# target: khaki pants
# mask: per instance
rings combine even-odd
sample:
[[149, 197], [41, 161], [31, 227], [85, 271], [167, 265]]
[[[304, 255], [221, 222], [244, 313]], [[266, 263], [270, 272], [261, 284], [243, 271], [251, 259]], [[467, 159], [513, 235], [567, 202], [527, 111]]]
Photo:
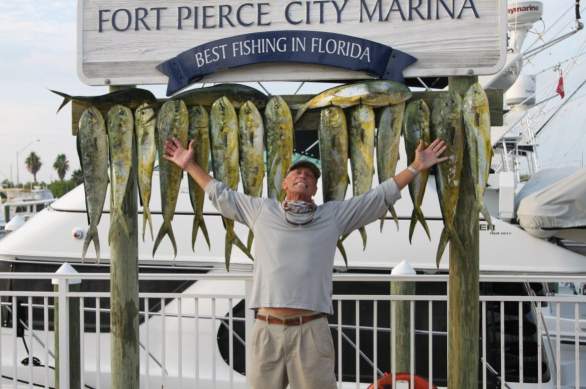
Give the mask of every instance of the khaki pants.
[[252, 340], [249, 344], [251, 348], [251, 366], [247, 368], [247, 379], [252, 389], [284, 389], [289, 383], [291, 389], [336, 389], [336, 380], [334, 372], [335, 360], [333, 340], [328, 325], [327, 318], [323, 317], [306, 323], [302, 325], [288, 326], [277, 324], [271, 324], [256, 319], [252, 335]]

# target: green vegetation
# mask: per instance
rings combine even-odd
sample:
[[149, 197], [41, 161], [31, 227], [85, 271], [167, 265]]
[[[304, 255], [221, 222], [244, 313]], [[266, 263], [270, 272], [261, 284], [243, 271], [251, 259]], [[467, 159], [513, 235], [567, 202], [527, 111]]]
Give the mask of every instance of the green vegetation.
[[40, 158], [35, 152], [31, 152], [27, 158], [26, 157], [25, 163], [28, 171], [33, 175], [34, 182], [36, 185], [37, 181], [37, 174], [40, 169], [42, 165]]
[[47, 185], [48, 188], [52, 193], [55, 198], [59, 198], [76, 187], [78, 185], [72, 180], [61, 180], [57, 181], [54, 181]]
[[65, 154], [59, 154], [56, 159], [52, 167], [56, 170], [59, 177], [60, 181], [63, 181], [67, 172], [69, 169], [69, 162]]

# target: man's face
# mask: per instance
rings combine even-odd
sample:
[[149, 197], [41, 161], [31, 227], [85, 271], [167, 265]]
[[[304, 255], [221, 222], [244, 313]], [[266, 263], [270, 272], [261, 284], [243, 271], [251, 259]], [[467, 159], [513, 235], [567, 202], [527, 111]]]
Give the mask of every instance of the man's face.
[[293, 194], [300, 195], [311, 198], [317, 193], [317, 181], [313, 173], [309, 168], [303, 167], [299, 167], [299, 168], [292, 170], [285, 178], [283, 182], [283, 188], [287, 193], [287, 197], [290, 197], [289, 194]]

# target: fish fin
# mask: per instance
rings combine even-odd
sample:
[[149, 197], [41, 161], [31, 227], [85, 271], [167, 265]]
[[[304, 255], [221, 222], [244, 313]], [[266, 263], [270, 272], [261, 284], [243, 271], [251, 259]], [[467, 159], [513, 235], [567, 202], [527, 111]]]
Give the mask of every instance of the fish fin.
[[231, 239], [232, 244], [236, 245], [247, 257], [253, 261], [254, 261], [254, 259], [248, 248], [244, 244], [236, 235], [233, 231], [232, 237], [232, 241]]
[[236, 235], [232, 227], [227, 229], [225, 241], [225, 259], [226, 271], [229, 271], [232, 248], [232, 245], [236, 245], [240, 250], [252, 260], [254, 261], [252, 256], [244, 244], [240, 240]]
[[337, 243], [337, 247], [341, 254], [344, 260], [346, 267], [347, 269], [348, 267], [348, 261], [347, 254], [343, 245], [343, 240], [339, 239]]
[[254, 238], [254, 234], [252, 230], [249, 230], [249, 232], [247, 240], [247, 248], [249, 251], [251, 250]]
[[204, 238], [206, 242], [209, 249], [211, 249], [209, 234], [203, 217], [202, 215], [199, 224], [199, 225], [204, 236]]
[[69, 95], [59, 91], [53, 90], [50, 89], [51, 92], [58, 95], [64, 99], [63, 101], [57, 110], [57, 113], [64, 107], [72, 100], [72, 96]]
[[307, 110], [309, 106], [308, 104], [304, 104], [296, 113], [295, 117], [293, 122], [296, 123], [303, 115]]
[[232, 249], [232, 239], [230, 235], [232, 234], [228, 233], [227, 232], [225, 239], [225, 263], [226, 271], [229, 272], [231, 255]]
[[414, 209], [411, 216], [409, 231], [409, 241], [411, 245], [412, 243], [412, 238], [417, 221], [416, 210]]
[[366, 231], [364, 227], [360, 227], [359, 230], [363, 243], [363, 251], [365, 251], [367, 243], [367, 236]]
[[396, 225], [397, 229], [398, 232], [399, 230], [399, 223], [398, 216], [393, 206], [390, 206], [389, 209], [390, 212]]
[[456, 246], [457, 250], [461, 253], [465, 253], [465, 248], [458, 234], [453, 226], [449, 225], [445, 227], [449, 230], [448, 231], [450, 239], [450, 245]]
[[143, 205], [143, 243], [145, 239], [146, 228], [147, 224], [148, 221], [149, 228], [150, 230], [151, 240], [154, 239], [153, 229], [152, 224], [152, 218], [149, 207]]
[[[81, 166], [82, 173], [85, 172], [83, 165], [83, 160], [81, 156], [81, 151], [80, 138], [82, 138], [78, 136], [76, 140], [76, 147], [80, 163], [80, 168]], [[89, 209], [88, 204], [88, 198], [85, 183], [85, 179], [83, 183], [85, 196], [84, 196], [86, 211]], [[91, 224], [89, 213], [90, 212], [86, 212], [86, 213], [87, 222], [90, 226]]]
[[197, 234], [199, 227], [199, 221], [200, 221], [197, 215], [194, 215], [193, 221], [192, 232], [192, 249], [195, 253], [195, 246], [197, 235]]
[[195, 252], [195, 244], [197, 237], [198, 232], [200, 227], [205, 239], [208, 246], [208, 248], [210, 248], [210, 244], [209, 237], [206, 225], [205, 224], [204, 218], [200, 215], [195, 215], [193, 220], [192, 237], [192, 248]]
[[82, 258], [82, 264], [85, 260], [85, 257], [90, 244], [93, 240], [96, 254], [97, 262], [100, 263], [100, 245], [98, 232], [96, 226], [90, 227], [86, 235], [83, 247], [82, 255], [81, 260]]
[[168, 235], [170, 240], [173, 246], [174, 252], [174, 259], [177, 255], [177, 246], [172, 228], [171, 222], [164, 222], [159, 231], [154, 244], [153, 251], [153, 257], [154, 257], [157, 249], [163, 239], [165, 235]]
[[423, 227], [429, 239], [431, 240], [431, 238], [429, 228], [425, 219], [425, 217], [423, 213], [420, 208], [418, 208], [416, 213], [417, 215], [417, 219]]
[[436, 264], [437, 268], [439, 268], [440, 262], [450, 237], [448, 231], [446, 227], [445, 226], [441, 233], [440, 239], [437, 250], [436, 257]]
[[489, 226], [492, 230], [493, 226], [492, 220], [491, 216], [486, 207], [483, 203], [479, 203], [479, 205], [480, 211], [483, 216], [489, 225]]

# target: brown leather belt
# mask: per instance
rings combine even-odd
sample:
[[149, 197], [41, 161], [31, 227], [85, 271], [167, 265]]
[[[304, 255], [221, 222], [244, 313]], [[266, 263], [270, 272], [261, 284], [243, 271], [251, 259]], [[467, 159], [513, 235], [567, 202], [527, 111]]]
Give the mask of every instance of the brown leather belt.
[[326, 316], [323, 312], [318, 314], [292, 317], [293, 318], [281, 319], [273, 316], [267, 315], [257, 314], [256, 319], [264, 321], [270, 324], [277, 324], [281, 325], [290, 326], [301, 325], [316, 319], [322, 318], [322, 317]]

